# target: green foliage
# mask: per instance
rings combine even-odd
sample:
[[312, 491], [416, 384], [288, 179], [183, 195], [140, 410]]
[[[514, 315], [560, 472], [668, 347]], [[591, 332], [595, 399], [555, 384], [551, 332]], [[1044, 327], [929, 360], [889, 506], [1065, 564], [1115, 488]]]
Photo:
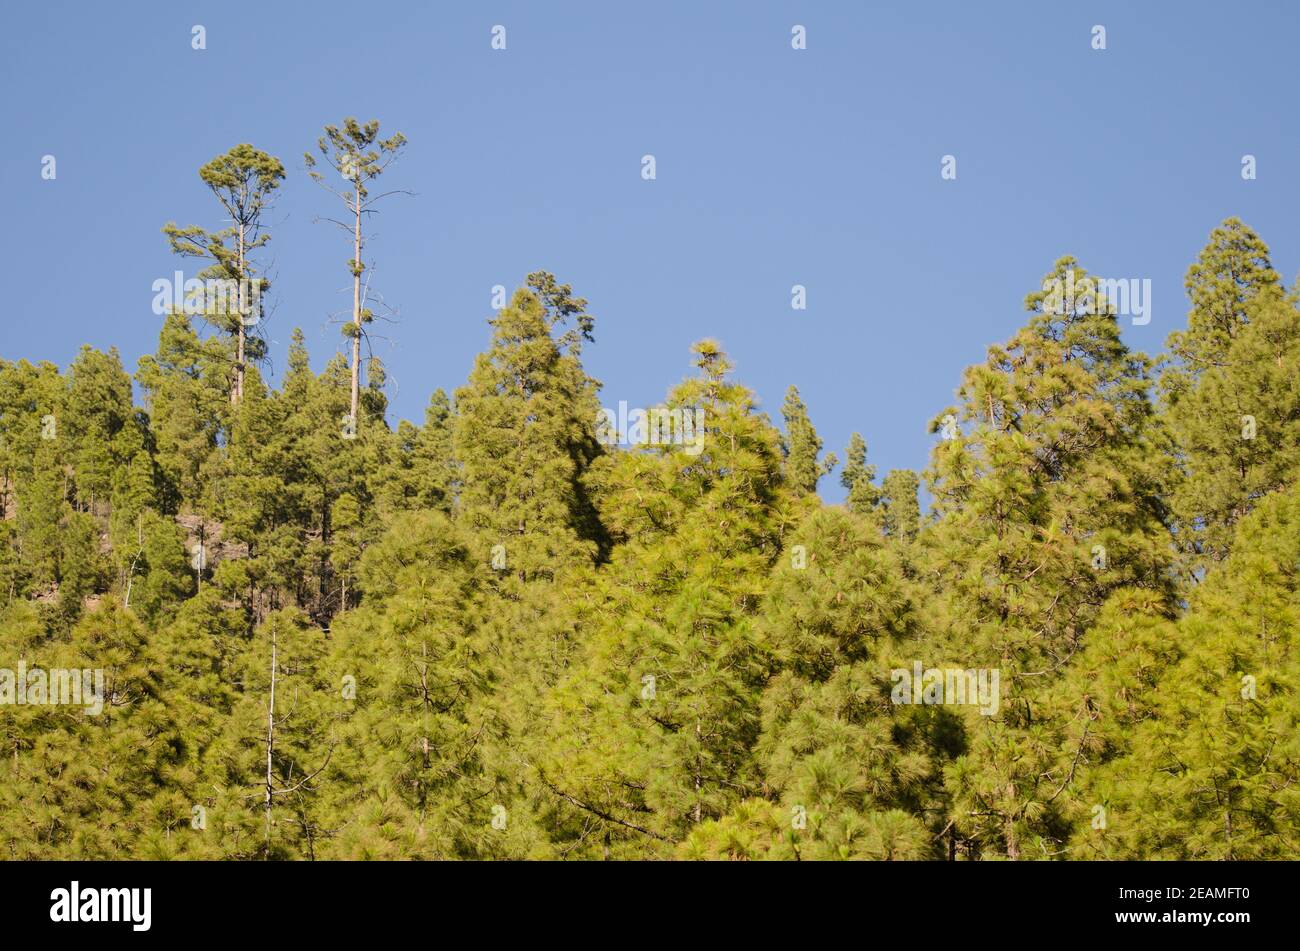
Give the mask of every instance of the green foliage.
[[548, 743], [537, 769], [541, 783], [572, 810], [572, 824], [600, 830], [571, 845], [587, 855], [596, 847], [613, 856], [662, 853], [691, 826], [724, 813], [759, 782], [750, 751], [759, 727], [758, 690], [771, 664], [770, 650], [753, 628], [765, 576], [780, 552], [782, 527], [791, 516], [792, 497], [782, 478], [779, 434], [755, 411], [752, 393], [727, 378], [729, 363], [717, 344], [707, 340], [695, 346], [700, 374], [670, 392], [667, 407], [703, 407], [706, 423], [705, 447], [695, 456], [680, 444], [659, 445], [650, 452], [621, 453], [603, 460], [595, 478], [598, 494], [614, 503], [604, 514], [615, 535], [624, 539], [590, 595], [582, 653], [547, 701]]
[[[816, 486], [834, 465], [793, 386], [776, 430], [714, 340], [694, 345], [696, 373], [669, 390], [660, 411], [698, 414], [701, 439], [613, 449], [600, 431], [599, 386], [581, 362], [596, 322], [569, 285], [536, 271], [489, 322], [492, 338], [453, 397], [435, 389], [422, 421], [389, 423], [384, 367], [336, 353], [316, 372], [297, 330], [277, 389], [227, 327], [208, 337], [182, 312], [165, 316], [156, 352], [139, 360], [140, 408], [116, 352], [83, 348], [69, 367], [0, 360], [0, 712], [0, 853], [8, 858], [953, 860], [1099, 858], [1279, 859], [1300, 847], [1300, 579], [1300, 316], [1257, 235], [1230, 218], [1188, 273], [1189, 326], [1172, 335], [1152, 401], [1152, 361], [1125, 348], [1115, 317], [1096, 295], [1029, 294], [1025, 325], [962, 376], [954, 404], [938, 413], [922, 518], [918, 474], [894, 469], [878, 482], [862, 435], [851, 435], [840, 480], [847, 504], [823, 505]], [[356, 210], [405, 142], [349, 120], [319, 143]], [[276, 160], [241, 145], [200, 172], [229, 211], [262, 209], [283, 175]], [[79, 704], [15, 691], [18, 665], [32, 671], [102, 671], [102, 692]], [[898, 683], [917, 669], [997, 675], [991, 704]], [[226, 237], [175, 228], [176, 247], [250, 274]], [[1086, 289], [1087, 273], [1067, 256], [1047, 276]], [[353, 345], [371, 316], [358, 295]]]
[[867, 463], [867, 449], [866, 444], [860, 433], [854, 432], [851, 436], [849, 445], [846, 450], [846, 459], [844, 468], [841, 474], [841, 485], [847, 490], [846, 505], [853, 513], [864, 515], [870, 513], [881, 501], [881, 490], [874, 485], [876, 467]]
[[1174, 621], [1127, 603], [1111, 614], [1087, 661], [1087, 692], [1098, 700], [1091, 717], [1101, 723], [1085, 745], [1101, 762], [1076, 793], [1079, 812], [1103, 805], [1107, 819], [1102, 829], [1080, 820], [1072, 845], [1083, 856], [1164, 859], [1281, 859], [1294, 857], [1300, 825], [1300, 740], [1293, 725], [1300, 688], [1297, 635], [1300, 618], [1300, 485], [1269, 495], [1238, 528], [1230, 557], [1214, 568], [1192, 596], [1188, 611]]
[[[342, 323], [342, 334], [351, 346], [349, 415], [357, 423], [361, 408], [361, 344], [375, 315], [368, 305], [378, 300], [371, 295], [368, 277], [363, 281], [367, 268], [362, 256], [368, 238], [362, 223], [375, 212], [374, 205], [391, 192], [372, 196], [368, 187], [398, 159], [408, 143], [400, 132], [385, 139], [379, 136], [380, 123], [375, 119], [363, 124], [350, 117], [340, 126], [327, 125], [317, 143], [320, 161], [340, 178], [328, 178], [319, 170], [317, 157], [308, 151], [303, 156], [310, 178], [345, 204], [348, 221], [328, 220], [347, 233], [352, 255], [345, 264], [352, 279], [352, 304], [350, 321]], [[372, 418], [382, 417], [382, 410], [373, 405], [375, 392], [382, 387], [382, 372], [377, 381], [374, 376], [375, 361], [372, 357], [370, 387], [372, 400], [366, 408]], [[333, 183], [338, 179], [345, 184], [340, 188]]]
[[1300, 314], [1295, 294], [1286, 294], [1270, 264], [1268, 247], [1252, 230], [1234, 218], [1212, 231], [1210, 242], [1187, 274], [1187, 286], [1192, 303], [1187, 329], [1169, 335], [1170, 356], [1161, 377], [1173, 458], [1170, 499], [1178, 544], [1188, 573], [1197, 574], [1229, 555], [1235, 526], [1264, 496], [1293, 482], [1300, 465], [1300, 384], [1295, 369], [1300, 353]]
[[782, 413], [786, 429], [782, 442], [786, 481], [797, 492], [814, 493], [821, 477], [833, 469], [838, 462], [833, 453], [824, 460], [818, 460], [823, 444], [810, 420], [806, 405], [802, 400], [796, 387], [790, 386], [782, 406]]
[[921, 517], [918, 498], [919, 478], [915, 472], [906, 469], [890, 470], [882, 482], [881, 491], [882, 519], [885, 532], [892, 537], [902, 540], [913, 540], [920, 530]]
[[[1172, 599], [1167, 568], [1170, 539], [1162, 517], [1146, 359], [1125, 349], [1113, 314], [1077, 300], [1053, 301], [1039, 290], [1026, 299], [1031, 320], [1007, 345], [991, 347], [986, 363], [969, 368], [959, 389], [958, 434], [937, 446], [929, 475], [937, 519], [921, 536], [923, 571], [937, 592], [928, 624], [935, 633], [923, 666], [998, 670], [1002, 696], [998, 711], [988, 716], [965, 707], [970, 747], [944, 770], [954, 832], [970, 854], [1002, 854], [1012, 858], [1055, 855], [1068, 831], [1059, 809], [1060, 768], [1054, 764], [1053, 711], [1044, 697], [1087, 641], [1099, 607], [1113, 590], [1136, 585]], [[1079, 284], [1087, 275], [1071, 258], [1062, 258], [1047, 277]]]
[[460, 483], [459, 516], [490, 545], [505, 545], [508, 571], [522, 580], [554, 575], [562, 566], [599, 557], [609, 542], [585, 481], [586, 472], [604, 450], [596, 438], [598, 384], [585, 374], [579, 357], [578, 338], [553, 334], [573, 317], [584, 336], [590, 336], [591, 322], [585, 314], [585, 300], [570, 298], [568, 286], [556, 289], [550, 275], [535, 274], [489, 322], [493, 328], [492, 347], [477, 358], [467, 384], [458, 390], [451, 443]]
[[163, 230], [174, 253], [210, 262], [196, 277], [201, 280], [226, 281], [223, 294], [202, 298], [203, 319], [234, 341], [230, 361], [230, 398], [235, 405], [242, 401], [247, 364], [265, 357], [265, 341], [257, 336], [265, 310], [261, 299], [271, 284], [253, 263], [253, 255], [270, 241], [270, 234], [263, 229], [262, 214], [268, 209], [285, 174], [281, 161], [245, 143], [238, 145], [199, 168], [199, 176], [217, 200], [231, 226], [212, 233], [198, 226], [179, 227], [170, 221]]

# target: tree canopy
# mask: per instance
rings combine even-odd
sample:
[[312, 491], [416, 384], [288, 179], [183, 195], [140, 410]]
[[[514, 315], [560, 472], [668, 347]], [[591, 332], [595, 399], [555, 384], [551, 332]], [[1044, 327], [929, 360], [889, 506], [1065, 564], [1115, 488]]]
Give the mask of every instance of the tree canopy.
[[[0, 844], [9, 858], [860, 859], [1283, 858], [1300, 848], [1300, 339], [1300, 298], [1278, 278], [1263, 240], [1237, 218], [1217, 226], [1187, 276], [1189, 318], [1156, 359], [1127, 348], [1110, 308], [1048, 293], [1052, 280], [1087, 278], [1076, 260], [1062, 256], [1026, 298], [1022, 326], [961, 375], [952, 405], [915, 413], [936, 437], [927, 470], [878, 473], [856, 431], [838, 467], [793, 384], [774, 424], [716, 340], [696, 343], [689, 373], [645, 413], [652, 438], [613, 438], [583, 352], [597, 341], [598, 320], [569, 284], [537, 270], [487, 322], [484, 347], [462, 384], [433, 389], [422, 421], [390, 421], [383, 366], [360, 367], [359, 338], [371, 316], [358, 289], [343, 350], [314, 371], [301, 332], [294, 332], [278, 387], [264, 377], [255, 333], [227, 315], [164, 314], [157, 346], [130, 375], [117, 352], [84, 347], [68, 367], [0, 359], [0, 769]], [[243, 144], [201, 169], [235, 230], [168, 229], [174, 247], [232, 278], [254, 275], [260, 213], [285, 174], [277, 159]], [[368, 189], [406, 142], [349, 119], [317, 144], [322, 161], [342, 173], [357, 283]], [[77, 703], [55, 702], [54, 671], [85, 671], [101, 685]], [[818, 483], [837, 469], [845, 504], [824, 504]]]

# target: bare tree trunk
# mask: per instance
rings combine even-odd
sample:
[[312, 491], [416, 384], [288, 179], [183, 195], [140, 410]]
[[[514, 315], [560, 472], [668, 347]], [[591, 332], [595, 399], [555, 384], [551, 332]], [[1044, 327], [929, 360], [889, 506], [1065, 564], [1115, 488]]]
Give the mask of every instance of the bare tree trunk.
[[237, 405], [241, 402], [243, 394], [245, 366], [245, 309], [248, 304], [245, 300], [245, 226], [241, 221], [238, 233], [238, 316], [236, 374], [232, 396], [232, 404]]
[[143, 517], [142, 514], [138, 516], [137, 526], [138, 542], [138, 548], [137, 552], [133, 558], [128, 573], [124, 606], [129, 608], [131, 597], [135, 570], [139, 559], [143, 553], [143, 540], [142, 525]]
[[268, 731], [266, 745], [265, 805], [266, 843], [266, 859], [270, 857], [272, 831], [273, 774], [274, 709], [277, 667], [277, 643], [275, 621], [271, 622], [271, 664], [270, 693], [268, 709]]
[[196, 575], [196, 591], [202, 592], [202, 571], [206, 561], [205, 548], [206, 537], [205, 524], [200, 520], [198, 528], [199, 547], [199, 551], [196, 556], [197, 565], [195, 565]]
[[[702, 779], [701, 773], [702, 763], [697, 752], [694, 780], [694, 786], [696, 797], [693, 812], [693, 820], [695, 824], [700, 824], [702, 817], [701, 803]], [[697, 743], [702, 743], [702, 728], [700, 722], [697, 718], [696, 729], [696, 735]]]
[[[1019, 860], [1021, 853], [1019, 840], [1015, 826], [1015, 816], [1011, 813], [1007, 813], [1004, 818], [1004, 832], [1006, 837], [1008, 858], [1012, 860]], [[1014, 806], [1016, 792], [1014, 783], [1009, 783], [1006, 790], [1008, 798]]]
[[361, 285], [361, 200], [359, 184], [356, 185], [354, 211], [355, 218], [354, 233], [354, 297], [353, 314], [354, 334], [352, 343], [351, 396], [350, 410], [352, 423], [356, 425], [358, 420], [360, 371], [359, 366], [361, 347], [362, 316]]

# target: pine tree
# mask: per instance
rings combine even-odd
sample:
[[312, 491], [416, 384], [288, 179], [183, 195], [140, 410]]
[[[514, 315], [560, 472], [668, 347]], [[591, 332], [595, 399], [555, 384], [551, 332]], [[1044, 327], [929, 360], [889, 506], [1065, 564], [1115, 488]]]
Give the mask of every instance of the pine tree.
[[939, 828], [927, 829], [927, 815], [942, 814], [936, 797], [939, 757], [930, 739], [935, 714], [927, 708], [895, 708], [890, 699], [889, 672], [896, 655], [917, 650], [911, 643], [917, 632], [913, 587], [903, 578], [901, 563], [870, 518], [826, 508], [812, 513], [791, 539], [790, 555], [775, 566], [758, 629], [763, 642], [771, 645], [779, 668], [762, 695], [762, 731], [755, 748], [770, 803], [749, 799], [724, 818], [693, 830], [681, 851], [688, 857], [839, 859], [932, 858]]
[[[777, 431], [713, 340], [695, 345], [696, 370], [615, 447], [582, 353], [595, 328], [584, 299], [540, 271], [491, 320], [492, 340], [453, 399], [435, 389], [422, 422], [388, 426], [385, 367], [358, 347], [370, 319], [358, 241], [370, 185], [405, 142], [348, 122], [321, 141], [326, 160], [345, 175], [354, 247], [353, 348], [313, 372], [302, 332], [294, 330], [280, 388], [262, 377], [259, 343], [228, 321], [204, 337], [184, 310], [166, 315], [155, 353], [140, 360], [141, 410], [116, 352], [83, 348], [68, 367], [0, 359], [0, 657], [0, 854], [14, 859], [1142, 859], [1287, 859], [1300, 844], [1300, 624], [1300, 295], [1281, 286], [1262, 240], [1235, 218], [1222, 223], [1188, 274], [1189, 326], [1170, 336], [1157, 411], [1150, 399], [1152, 362], [1124, 347], [1115, 316], [1082, 267], [1063, 257], [1026, 301], [1027, 325], [965, 373], [955, 403], [931, 421], [939, 440], [926, 475], [933, 510], [922, 519], [916, 473], [894, 469], [878, 484], [861, 435], [853, 433], [841, 475], [847, 505], [823, 506], [815, 489], [833, 464], [792, 386]], [[262, 210], [283, 176], [274, 160], [242, 146], [204, 168], [217, 195]], [[216, 276], [263, 281], [250, 257], [264, 239], [253, 214], [244, 233], [170, 229]], [[44, 682], [16, 703], [15, 665], [104, 672], [102, 703], [52, 703]], [[991, 675], [991, 696], [948, 695], [954, 674]], [[898, 679], [920, 667], [949, 675], [904, 691]]]
[[500, 800], [483, 768], [483, 750], [491, 728], [473, 704], [488, 688], [488, 644], [482, 629], [487, 571], [477, 561], [471, 539], [439, 512], [398, 512], [389, 530], [361, 556], [359, 572], [369, 598], [337, 623], [330, 668], [344, 700], [338, 745], [329, 772], [330, 812], [337, 824], [330, 853], [345, 858], [451, 858], [476, 856], [490, 850], [492, 806]]
[[388, 516], [400, 511], [436, 509], [450, 514], [453, 499], [454, 467], [452, 460], [451, 435], [452, 413], [450, 400], [440, 387], [434, 393], [426, 410], [424, 426], [417, 426], [406, 420], [400, 421], [392, 439], [382, 447], [383, 461], [373, 474], [371, 490], [379, 508]]
[[[170, 757], [159, 769], [159, 787], [147, 803], [151, 834], [141, 845], [141, 853], [150, 858], [250, 858], [256, 856], [260, 838], [255, 815], [256, 797], [247, 787], [248, 772], [231, 773], [232, 764], [240, 761], [227, 743], [232, 715], [246, 685], [239, 663], [249, 641], [248, 619], [243, 609], [227, 606], [219, 590], [210, 584], [187, 599], [169, 622], [158, 626], [153, 640], [152, 663], [164, 673], [163, 700], [174, 732], [170, 739]], [[251, 737], [262, 736], [263, 719]]]
[[716, 343], [705, 341], [694, 346], [700, 374], [671, 391], [666, 408], [703, 411], [703, 443], [669, 443], [607, 457], [595, 480], [608, 506], [601, 511], [620, 543], [592, 595], [582, 597], [581, 627], [592, 632], [571, 672], [553, 691], [547, 703], [548, 745], [534, 765], [538, 781], [554, 796], [558, 824], [579, 836], [584, 823], [593, 823], [600, 834], [571, 841], [565, 848], [614, 857], [665, 854], [691, 828], [725, 813], [758, 785], [751, 750], [759, 728], [757, 694], [770, 665], [770, 651], [752, 628], [765, 577], [781, 549], [781, 529], [793, 516], [794, 502], [781, 474], [780, 435], [755, 411], [752, 393], [726, 377], [731, 365]]
[[1086, 689], [1097, 705], [1088, 755], [1098, 764], [1078, 791], [1073, 851], [1081, 857], [1224, 860], [1275, 859], [1293, 856], [1300, 827], [1300, 798], [1295, 791], [1300, 770], [1300, 744], [1293, 726], [1300, 711], [1300, 671], [1295, 640], [1300, 609], [1300, 589], [1290, 568], [1300, 556], [1300, 491], [1294, 487], [1268, 496], [1237, 528], [1230, 554], [1191, 595], [1187, 612], [1175, 621], [1152, 606], [1121, 604], [1099, 628], [1088, 658]]
[[1194, 381], [1208, 369], [1226, 364], [1227, 352], [1238, 333], [1248, 322], [1247, 306], [1263, 289], [1278, 287], [1279, 279], [1271, 264], [1269, 249], [1256, 232], [1237, 218], [1231, 216], [1211, 232], [1210, 241], [1186, 274], [1185, 285], [1192, 307], [1189, 313], [1187, 329], [1171, 333], [1167, 346], [1177, 362], [1164, 381], [1166, 388], [1173, 389]]
[[485, 548], [504, 546], [508, 573], [522, 580], [553, 576], [562, 567], [596, 559], [608, 544], [583, 476], [603, 451], [596, 435], [598, 383], [587, 375], [580, 360], [580, 343], [591, 338], [593, 325], [582, 298], [574, 298], [568, 285], [556, 286], [551, 275], [539, 271], [489, 323], [494, 327], [491, 348], [477, 358], [467, 384], [457, 391], [451, 447], [462, 485], [457, 516], [483, 539]]
[[1163, 416], [1173, 441], [1177, 473], [1170, 499], [1186, 569], [1195, 573], [1227, 556], [1234, 528], [1261, 496], [1291, 482], [1300, 471], [1297, 438], [1300, 431], [1300, 386], [1294, 381], [1300, 358], [1300, 321], [1294, 295], [1285, 295], [1269, 262], [1268, 249], [1255, 233], [1236, 219], [1229, 219], [1212, 233], [1211, 241], [1188, 272], [1187, 285], [1192, 302], [1187, 330], [1170, 334], [1171, 359], [1161, 377], [1165, 403]]
[[[0, 624], [8, 650], [46, 673], [46, 688], [53, 684], [52, 670], [92, 671], [88, 692], [82, 676], [81, 704], [38, 702], [34, 705], [6, 706], [6, 764], [10, 774], [0, 788], [0, 836], [7, 856], [30, 859], [107, 859], [128, 857], [148, 830], [138, 810], [154, 792], [160, 770], [171, 749], [166, 709], [162, 701], [162, 667], [150, 662], [147, 630], [112, 597], [84, 615], [69, 633], [51, 640], [32, 640], [35, 630], [18, 617]], [[28, 702], [33, 701], [33, 687], [28, 683]]]
[[328, 183], [322, 173], [316, 171], [317, 159], [309, 152], [303, 156], [312, 179], [344, 202], [348, 211], [347, 221], [331, 221], [350, 234], [353, 252], [348, 267], [353, 283], [353, 298], [350, 322], [344, 324], [344, 336], [351, 341], [350, 417], [355, 423], [359, 422], [361, 365], [361, 342], [374, 316], [368, 305], [373, 302], [368, 279], [362, 284], [367, 268], [361, 255], [367, 243], [362, 221], [375, 212], [374, 204], [395, 192], [372, 195], [368, 187], [398, 159], [408, 140], [399, 132], [385, 139], [379, 137], [379, 122], [375, 120], [362, 124], [349, 116], [340, 127], [328, 124], [316, 146], [325, 164], [342, 178], [346, 185], [340, 189]]
[[[802, 400], [796, 387], [790, 386], [782, 406], [782, 413], [786, 430], [782, 443], [785, 465], [786, 480], [796, 491], [813, 494], [821, 477], [833, 469], [838, 461], [832, 452], [823, 460], [818, 460], [823, 444], [809, 418], [806, 405]], [[865, 457], [865, 445], [862, 452]]]
[[[968, 852], [1016, 858], [1056, 854], [1069, 832], [1058, 789], [1068, 782], [1069, 762], [1061, 764], [1047, 697], [1084, 643], [1108, 594], [1128, 585], [1145, 588], [1171, 599], [1167, 570], [1168, 537], [1159, 492], [1161, 481], [1148, 396], [1148, 360], [1123, 346], [1114, 314], [1088, 290], [1087, 275], [1072, 258], [1060, 259], [1039, 290], [1026, 297], [1031, 321], [1007, 345], [990, 348], [988, 362], [968, 369], [958, 394], [962, 403], [933, 424], [945, 437], [935, 451], [929, 477], [938, 521], [922, 537], [927, 551], [925, 571], [935, 595], [929, 629], [945, 633], [928, 648], [941, 656], [921, 658], [924, 667], [998, 670], [1002, 695], [995, 715], [962, 707], [970, 748], [945, 771], [954, 831]], [[1083, 290], [1075, 297], [1060, 291], [1069, 286]], [[1078, 697], [1074, 715], [1088, 702]]]
[[417, 436], [413, 448], [413, 465], [417, 478], [416, 498], [421, 506], [450, 512], [455, 493], [456, 474], [452, 450], [453, 407], [449, 398], [442, 388], [436, 388], [433, 393], [426, 411], [424, 423]]
[[136, 379], [142, 387], [156, 450], [156, 458], [163, 484], [161, 504], [167, 513], [201, 510], [214, 495], [212, 486], [206, 478], [206, 471], [211, 465], [222, 434], [229, 425], [228, 387], [225, 372], [225, 356], [217, 341], [200, 339], [186, 315], [169, 314], [161, 331], [157, 353], [141, 357]]
[[889, 471], [882, 482], [880, 499], [883, 512], [883, 524], [886, 534], [891, 537], [909, 541], [915, 539], [920, 529], [921, 519], [918, 498], [919, 478], [914, 471], [907, 469], [898, 469]]
[[270, 240], [270, 234], [263, 229], [262, 218], [286, 173], [278, 159], [244, 142], [212, 160], [199, 169], [199, 176], [217, 199], [232, 225], [213, 233], [196, 226], [181, 228], [170, 222], [163, 229], [175, 253], [212, 262], [197, 277], [202, 280], [228, 281], [217, 300], [203, 300], [203, 316], [221, 332], [235, 338], [229, 400], [237, 405], [242, 398], [247, 362], [260, 359], [266, 350], [263, 340], [249, 335], [265, 315], [261, 298], [270, 285], [266, 278], [253, 276], [260, 272], [250, 257]]
[[68, 467], [69, 442], [65, 431], [60, 437], [59, 422], [65, 420], [66, 386], [53, 363], [33, 365], [24, 360], [7, 366], [0, 384], [0, 422], [2, 426], [6, 516], [13, 523], [8, 532], [12, 546], [6, 560], [9, 585], [4, 595], [9, 598], [34, 596], [47, 606], [57, 597], [60, 557], [62, 551], [60, 525], [66, 514], [70, 514]]
[[846, 461], [841, 477], [841, 485], [847, 490], [846, 505], [854, 514], [865, 515], [873, 511], [880, 502], [880, 491], [874, 484], [876, 467], [867, 463], [867, 446], [860, 433], [854, 432], [851, 436], [846, 452]]

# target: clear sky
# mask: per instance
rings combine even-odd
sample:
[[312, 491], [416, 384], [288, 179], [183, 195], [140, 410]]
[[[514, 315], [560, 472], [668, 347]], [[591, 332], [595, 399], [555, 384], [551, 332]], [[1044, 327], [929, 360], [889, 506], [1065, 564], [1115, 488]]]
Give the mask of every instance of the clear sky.
[[[312, 220], [335, 201], [305, 176], [302, 157], [328, 122], [376, 118], [411, 141], [384, 184], [417, 192], [387, 201], [370, 248], [374, 285], [401, 314], [373, 343], [390, 371], [391, 420], [420, 418], [431, 390], [460, 386], [487, 339], [492, 285], [517, 286], [531, 269], [548, 269], [588, 299], [599, 323], [585, 359], [609, 404], [651, 405], [690, 370], [689, 344], [718, 337], [775, 420], [787, 385], [799, 385], [828, 449], [840, 451], [857, 428], [880, 470], [928, 462], [928, 418], [950, 403], [962, 370], [1023, 323], [1022, 301], [1058, 255], [1072, 253], [1095, 274], [1152, 280], [1152, 322], [1123, 331], [1131, 345], [1154, 353], [1185, 317], [1182, 275], [1217, 221], [1237, 214], [1261, 232], [1288, 280], [1300, 269], [1300, 71], [1295, 64], [1300, 5], [1292, 3], [730, 2], [246, 2], [60, 3], [8, 3], [0, 36], [5, 213], [0, 248], [8, 278], [0, 356], [68, 363], [82, 342], [119, 349], [129, 369], [157, 344], [152, 282], [178, 267], [159, 228], [168, 221], [220, 228], [215, 202], [195, 174], [202, 163], [243, 141], [280, 156], [289, 172], [273, 215], [272, 380], [280, 379], [291, 327], [303, 327], [318, 368], [343, 342], [329, 315], [350, 307], [344, 235]], [[791, 310], [791, 285], [807, 286], [807, 310]], [[1242, 180], [1242, 155], [1256, 155], [1258, 179]], [[957, 180], [940, 179], [943, 155], [957, 157]], [[656, 156], [657, 180], [641, 179], [641, 156]], [[807, 27], [807, 50], [790, 48], [794, 24]], [[191, 49], [192, 25], [206, 27], [206, 50]], [[506, 26], [506, 50], [491, 49], [493, 25]], [[40, 177], [45, 154], [57, 157], [57, 179]], [[1095, 24], [1106, 26], [1106, 51], [1091, 48]], [[843, 497], [835, 478], [823, 480], [823, 497]]]

